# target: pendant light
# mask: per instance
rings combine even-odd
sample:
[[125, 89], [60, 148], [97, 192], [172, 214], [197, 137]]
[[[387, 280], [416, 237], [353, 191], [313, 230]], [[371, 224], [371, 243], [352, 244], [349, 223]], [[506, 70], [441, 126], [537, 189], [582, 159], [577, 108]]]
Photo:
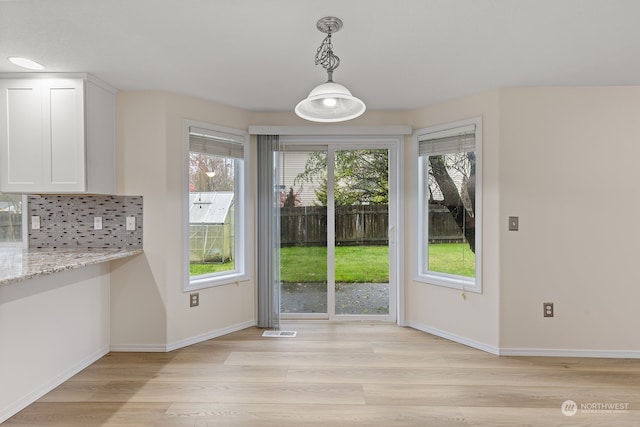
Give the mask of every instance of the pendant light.
[[339, 122], [353, 119], [363, 114], [366, 109], [364, 102], [353, 96], [346, 87], [333, 81], [333, 71], [340, 65], [340, 58], [333, 53], [332, 34], [340, 30], [344, 23], [337, 17], [324, 17], [319, 20], [316, 25], [319, 31], [327, 35], [318, 49], [315, 58], [315, 65], [320, 64], [327, 71], [328, 79], [325, 83], [318, 85], [310, 92], [308, 97], [299, 102], [295, 108], [295, 112], [300, 118], [316, 122]]

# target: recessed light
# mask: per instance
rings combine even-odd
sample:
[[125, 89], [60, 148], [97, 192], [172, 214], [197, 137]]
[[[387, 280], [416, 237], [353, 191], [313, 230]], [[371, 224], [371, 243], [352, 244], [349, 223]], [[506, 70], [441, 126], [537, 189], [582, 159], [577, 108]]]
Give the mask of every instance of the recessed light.
[[45, 68], [43, 65], [27, 58], [19, 57], [9, 57], [8, 60], [14, 64], [23, 68], [34, 70], [44, 70]]

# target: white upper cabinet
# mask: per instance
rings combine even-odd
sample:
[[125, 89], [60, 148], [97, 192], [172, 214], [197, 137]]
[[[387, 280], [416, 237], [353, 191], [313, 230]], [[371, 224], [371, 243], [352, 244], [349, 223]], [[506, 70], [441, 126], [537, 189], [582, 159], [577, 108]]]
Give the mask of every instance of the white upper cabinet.
[[86, 75], [66, 78], [54, 77], [8, 77], [0, 75], [0, 191], [5, 192], [33, 194], [52, 193], [70, 193], [115, 194], [115, 92]]

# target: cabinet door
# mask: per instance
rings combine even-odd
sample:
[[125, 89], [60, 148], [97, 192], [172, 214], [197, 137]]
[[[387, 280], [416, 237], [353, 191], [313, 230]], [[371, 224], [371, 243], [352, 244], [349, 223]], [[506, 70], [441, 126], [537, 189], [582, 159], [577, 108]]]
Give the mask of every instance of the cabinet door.
[[3, 191], [12, 192], [28, 192], [41, 183], [43, 178], [42, 157], [42, 97], [41, 82], [30, 80], [0, 80], [0, 156], [1, 162], [0, 187]]
[[84, 78], [71, 77], [67, 78], [42, 76], [35, 78], [0, 79], [0, 191], [29, 194], [52, 193], [87, 193], [115, 194], [115, 94], [110, 88]]
[[82, 192], [86, 189], [85, 168], [85, 124], [84, 101], [84, 81], [79, 79], [43, 79], [43, 167], [44, 175], [43, 190], [49, 192]]

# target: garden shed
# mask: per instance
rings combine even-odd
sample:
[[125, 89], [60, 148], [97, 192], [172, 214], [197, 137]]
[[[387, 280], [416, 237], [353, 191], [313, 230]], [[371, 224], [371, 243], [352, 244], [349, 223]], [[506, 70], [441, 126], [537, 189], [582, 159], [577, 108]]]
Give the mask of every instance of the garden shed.
[[190, 263], [221, 263], [233, 259], [234, 253], [234, 192], [206, 192], [190, 193], [189, 216]]

